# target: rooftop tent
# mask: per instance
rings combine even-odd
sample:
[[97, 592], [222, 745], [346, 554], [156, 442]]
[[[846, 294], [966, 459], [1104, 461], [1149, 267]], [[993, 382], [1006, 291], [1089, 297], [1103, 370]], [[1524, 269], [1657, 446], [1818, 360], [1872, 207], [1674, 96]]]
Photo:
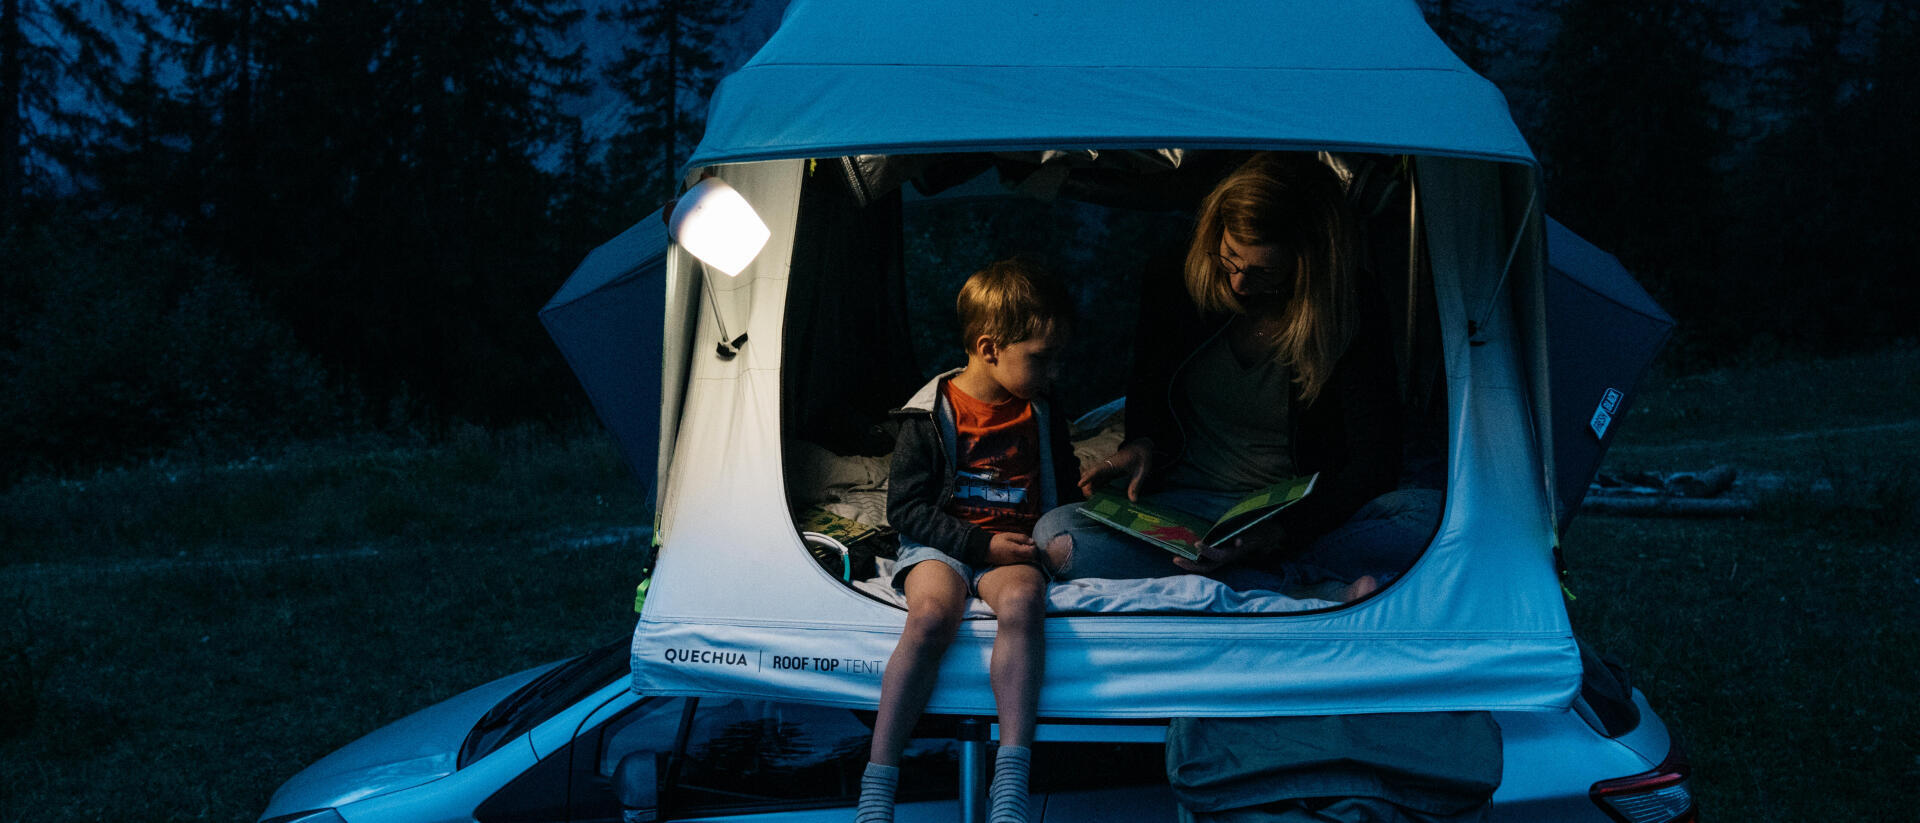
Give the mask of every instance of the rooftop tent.
[[[1054, 717], [1147, 717], [1566, 707], [1577, 688], [1580, 664], [1550, 558], [1554, 532], [1545, 340], [1545, 246], [1535, 163], [1496, 90], [1457, 61], [1427, 28], [1413, 2], [1218, 3], [1199, 8], [997, 0], [953, 8], [859, 0], [796, 0], [766, 47], [720, 87], [689, 177], [712, 172], [740, 190], [773, 231], [767, 246], [739, 277], [704, 277], [697, 262], [675, 246], [665, 252], [663, 327], [637, 315], [628, 322], [661, 332], [660, 552], [653, 584], [633, 636], [634, 689], [651, 694], [737, 695], [870, 707], [905, 613], [833, 580], [804, 550], [787, 506], [782, 449], [783, 334], [805, 181], [841, 156], [1166, 148], [1325, 150], [1415, 156], [1422, 228], [1445, 355], [1449, 505], [1433, 545], [1403, 580], [1356, 606], [1278, 615], [1106, 614], [1050, 617], [1042, 714]], [[930, 711], [991, 714], [986, 668], [994, 623], [975, 619], [961, 628]], [[714, 355], [720, 325], [751, 338], [735, 358]]]

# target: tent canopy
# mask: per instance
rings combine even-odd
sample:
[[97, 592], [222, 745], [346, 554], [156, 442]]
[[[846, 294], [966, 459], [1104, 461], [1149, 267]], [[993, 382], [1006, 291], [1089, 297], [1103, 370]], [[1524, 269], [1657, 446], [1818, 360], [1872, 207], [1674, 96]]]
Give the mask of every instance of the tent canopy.
[[691, 162], [694, 167], [749, 160], [884, 153], [1091, 148], [1310, 148], [1466, 157], [1532, 164], [1533, 156], [1515, 127], [1499, 90], [1462, 64], [1431, 31], [1412, 0], [1336, 2], [1241, 0], [1173, 5], [1135, 0], [1089, 4], [1064, 0], [981, 0], [960, 5], [859, 0], [796, 0], [764, 48], [718, 86], [704, 137]]

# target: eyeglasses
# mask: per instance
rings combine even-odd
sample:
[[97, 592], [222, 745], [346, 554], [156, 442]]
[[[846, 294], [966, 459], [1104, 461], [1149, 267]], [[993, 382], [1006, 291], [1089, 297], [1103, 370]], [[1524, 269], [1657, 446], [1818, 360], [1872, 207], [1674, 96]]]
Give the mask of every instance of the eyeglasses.
[[1241, 275], [1251, 281], [1255, 281], [1265, 284], [1274, 284], [1290, 277], [1292, 272], [1271, 268], [1258, 266], [1242, 267], [1217, 252], [1207, 252], [1209, 256], [1220, 271], [1228, 276]]

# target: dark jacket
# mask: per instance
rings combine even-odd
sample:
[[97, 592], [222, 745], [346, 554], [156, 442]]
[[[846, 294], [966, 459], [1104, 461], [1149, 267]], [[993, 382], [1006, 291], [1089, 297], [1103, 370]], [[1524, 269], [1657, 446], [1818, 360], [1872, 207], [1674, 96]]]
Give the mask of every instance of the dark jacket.
[[[902, 423], [892, 457], [888, 488], [888, 521], [904, 537], [939, 549], [961, 562], [976, 566], [984, 564], [992, 534], [979, 526], [946, 513], [956, 491], [957, 436], [952, 409], [940, 389], [959, 369], [934, 377], [901, 408], [892, 412]], [[1049, 447], [1041, 456], [1041, 514], [1061, 503], [1078, 500], [1078, 463], [1071, 446], [1066, 421], [1051, 414], [1047, 401], [1036, 397], [1031, 403], [1037, 423], [1045, 434]]]
[[[1360, 327], [1314, 403], [1304, 403], [1295, 384], [1289, 413], [1291, 457], [1298, 473], [1321, 472], [1312, 494], [1254, 529], [1249, 538], [1258, 541], [1270, 525], [1285, 535], [1285, 546], [1294, 552], [1302, 551], [1315, 539], [1345, 522], [1362, 504], [1395, 488], [1401, 455], [1400, 414], [1383, 308], [1361, 288]], [[1144, 288], [1134, 350], [1135, 361], [1126, 399], [1126, 439], [1152, 438], [1155, 461], [1149, 484], [1158, 485], [1185, 454], [1180, 417], [1190, 412], [1185, 397], [1174, 396], [1179, 373], [1199, 348], [1226, 326], [1229, 316], [1202, 316], [1194, 306], [1176, 270], [1170, 276], [1150, 277]]]

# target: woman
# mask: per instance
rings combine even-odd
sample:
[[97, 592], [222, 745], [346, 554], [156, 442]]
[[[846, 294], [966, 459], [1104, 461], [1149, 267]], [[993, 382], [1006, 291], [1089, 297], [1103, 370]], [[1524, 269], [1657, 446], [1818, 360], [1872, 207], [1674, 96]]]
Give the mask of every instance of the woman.
[[1206, 547], [1197, 560], [1179, 558], [1062, 508], [1045, 516], [1033, 533], [1062, 577], [1155, 577], [1184, 571], [1209, 574], [1240, 588], [1304, 588], [1314, 596], [1350, 601], [1409, 566], [1437, 523], [1439, 496], [1436, 492], [1392, 492], [1400, 461], [1400, 421], [1385, 333], [1357, 285], [1343, 183], [1313, 156], [1261, 152], [1229, 174], [1203, 201], [1181, 274], [1146, 285], [1126, 406], [1127, 439], [1113, 455], [1086, 468], [1080, 480], [1084, 492], [1121, 480], [1128, 492], [1213, 518], [1243, 496], [1286, 477], [1320, 473], [1311, 495], [1224, 545]]

